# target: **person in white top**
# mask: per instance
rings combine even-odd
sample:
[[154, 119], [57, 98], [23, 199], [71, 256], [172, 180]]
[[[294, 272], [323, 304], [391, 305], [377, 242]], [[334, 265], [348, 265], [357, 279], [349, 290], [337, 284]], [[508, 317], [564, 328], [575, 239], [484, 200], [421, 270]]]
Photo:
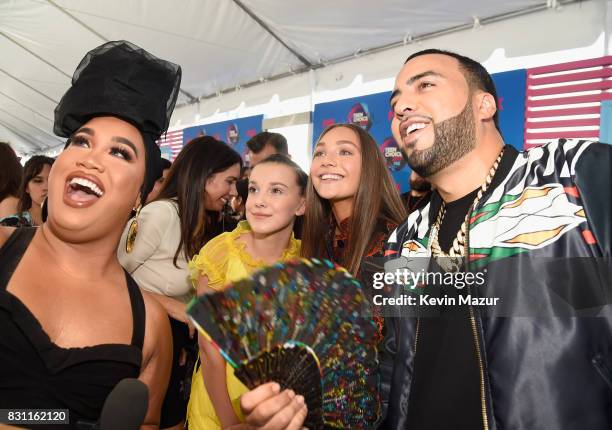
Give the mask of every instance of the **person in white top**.
[[174, 349], [172, 374], [162, 409], [161, 428], [183, 428], [191, 380], [191, 363], [195, 362], [197, 347], [192, 327], [188, 327], [186, 305], [195, 293], [189, 279], [188, 261], [213, 237], [222, 232], [218, 222], [220, 212], [230, 197], [236, 194], [235, 183], [239, 176], [242, 162], [240, 155], [226, 144], [208, 136], [194, 138], [187, 144], [174, 161], [157, 199], [138, 210], [136, 215], [137, 231], [134, 239], [134, 219], [130, 220], [124, 231], [118, 250], [119, 262], [134, 278], [142, 289], [146, 291], [164, 307], [170, 317]]

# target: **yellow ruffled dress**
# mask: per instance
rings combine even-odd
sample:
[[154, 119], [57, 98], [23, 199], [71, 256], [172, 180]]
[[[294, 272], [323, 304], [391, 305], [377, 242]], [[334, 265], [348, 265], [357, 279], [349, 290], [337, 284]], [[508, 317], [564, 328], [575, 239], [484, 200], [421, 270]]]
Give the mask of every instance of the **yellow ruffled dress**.
[[[209, 241], [192, 260], [189, 264], [192, 282], [196, 285], [200, 275], [206, 275], [208, 279], [208, 287], [219, 292], [227, 284], [249, 276], [250, 274], [266, 265], [263, 261], [255, 259], [247, 252], [245, 242], [238, 240], [240, 236], [251, 231], [247, 221], [241, 221], [233, 231], [224, 233]], [[187, 411], [187, 419], [190, 430], [210, 430], [221, 429], [221, 425], [204, 384], [200, 366], [193, 376], [190, 398]], [[235, 412], [239, 418], [244, 420], [240, 409], [240, 396], [249, 390], [234, 376], [233, 368], [226, 363], [226, 379], [229, 397]], [[288, 246], [282, 254], [281, 260], [287, 260], [298, 257], [300, 252], [300, 241], [296, 239], [292, 235]]]

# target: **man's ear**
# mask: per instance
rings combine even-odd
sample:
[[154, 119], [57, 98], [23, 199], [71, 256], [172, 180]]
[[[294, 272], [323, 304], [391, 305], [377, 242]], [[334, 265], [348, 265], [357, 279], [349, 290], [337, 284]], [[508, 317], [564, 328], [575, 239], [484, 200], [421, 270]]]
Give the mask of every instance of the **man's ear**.
[[306, 201], [304, 197], [302, 197], [301, 200], [301, 202], [298, 208], [295, 213], [296, 216], [300, 216], [304, 215], [306, 206]]
[[477, 115], [478, 119], [485, 120], [492, 119], [497, 111], [496, 101], [492, 94], [484, 92], [477, 95]]

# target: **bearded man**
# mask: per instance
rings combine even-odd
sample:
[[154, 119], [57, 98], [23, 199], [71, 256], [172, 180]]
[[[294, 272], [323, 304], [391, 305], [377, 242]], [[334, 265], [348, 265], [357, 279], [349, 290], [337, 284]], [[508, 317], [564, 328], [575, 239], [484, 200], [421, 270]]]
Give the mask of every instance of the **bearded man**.
[[[391, 372], [383, 378], [384, 398], [389, 398], [385, 429], [612, 429], [612, 325], [610, 259], [612, 252], [612, 146], [600, 143], [561, 139], [523, 153], [504, 143], [498, 127], [495, 86], [489, 74], [480, 63], [463, 56], [442, 50], [426, 50], [411, 55], [398, 74], [390, 101], [394, 114], [392, 132], [411, 168], [433, 185], [431, 202], [411, 215], [388, 239], [386, 254], [394, 262], [421, 257], [439, 259], [439, 270], [451, 274], [486, 273], [486, 285], [452, 285], [444, 290], [412, 289], [413, 294], [425, 295], [436, 290], [439, 297], [464, 298], [455, 305], [447, 300], [431, 306], [426, 300], [416, 312], [401, 313], [401, 318], [388, 318], [386, 348], [390, 354]], [[495, 306], [480, 306], [483, 298], [498, 298]]]

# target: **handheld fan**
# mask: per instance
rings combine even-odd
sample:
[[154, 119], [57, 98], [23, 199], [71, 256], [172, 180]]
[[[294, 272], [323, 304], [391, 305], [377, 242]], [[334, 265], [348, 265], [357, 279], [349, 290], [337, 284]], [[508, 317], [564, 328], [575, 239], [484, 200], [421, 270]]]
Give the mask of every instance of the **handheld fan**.
[[189, 304], [188, 313], [197, 328], [209, 339], [235, 371], [235, 375], [251, 389], [271, 380], [279, 383], [282, 389], [290, 389], [304, 396], [308, 409], [308, 415], [304, 425], [310, 429], [335, 428], [369, 428], [375, 423], [380, 412], [375, 339], [377, 326], [370, 319], [362, 316], [366, 302], [361, 285], [345, 270], [327, 261], [312, 259], [280, 263], [254, 273], [251, 277], [229, 285], [224, 291], [198, 297]]

